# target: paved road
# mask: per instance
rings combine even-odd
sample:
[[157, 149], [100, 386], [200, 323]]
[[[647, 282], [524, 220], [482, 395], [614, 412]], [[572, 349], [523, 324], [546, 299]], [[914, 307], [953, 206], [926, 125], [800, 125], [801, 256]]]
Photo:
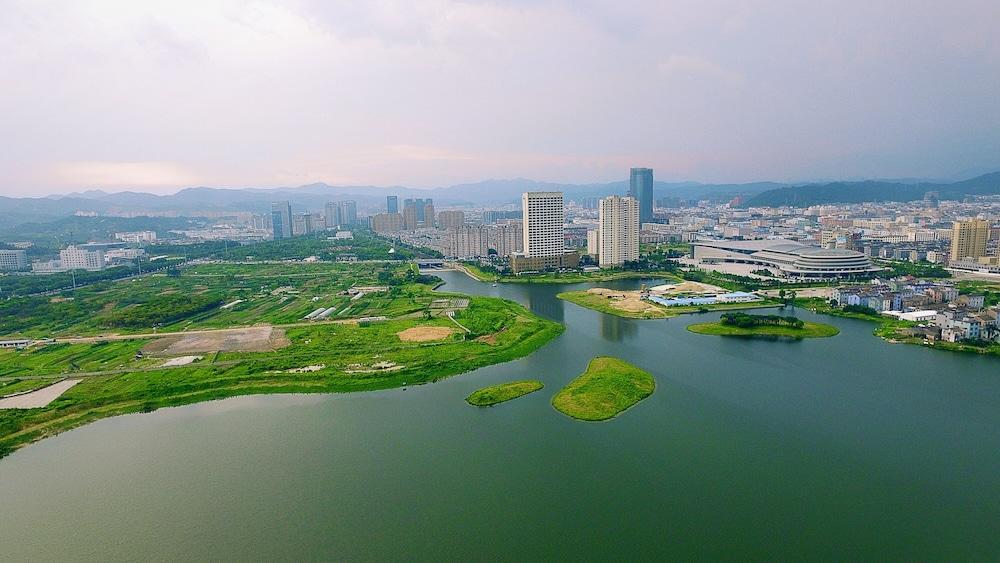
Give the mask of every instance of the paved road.
[[80, 379], [67, 379], [32, 392], [3, 399], [0, 399], [0, 409], [25, 409], [45, 407], [60, 396], [66, 391], [78, 383]]

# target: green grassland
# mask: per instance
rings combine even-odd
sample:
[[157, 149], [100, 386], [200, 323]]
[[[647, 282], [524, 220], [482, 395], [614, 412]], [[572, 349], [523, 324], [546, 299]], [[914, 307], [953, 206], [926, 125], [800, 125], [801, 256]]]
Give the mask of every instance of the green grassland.
[[[488, 365], [512, 360], [529, 354], [562, 332], [562, 325], [536, 317], [518, 304], [493, 298], [473, 297], [468, 308], [456, 314], [456, 320], [473, 333], [457, 332], [444, 340], [420, 343], [402, 342], [396, 333], [415, 326], [455, 326], [444, 317], [393, 320], [362, 326], [355, 324], [319, 324], [287, 329], [291, 345], [275, 353], [217, 353], [192, 366], [163, 369], [152, 368], [109, 375], [82, 375], [83, 381], [46, 408], [22, 411], [0, 409], [0, 454], [35, 440], [107, 416], [245, 394], [296, 392], [341, 392], [375, 390], [429, 382]], [[118, 357], [109, 359], [112, 365], [125, 360], [132, 349], [122, 346]], [[289, 371], [312, 366], [323, 366], [316, 371], [300, 372]]]
[[34, 378], [30, 379], [6, 378], [0, 378], [0, 397], [4, 397], [16, 394], [24, 393], [42, 388], [62, 379], [63, 378]]
[[767, 326], [741, 327], [726, 325], [718, 322], [694, 324], [687, 326], [687, 330], [694, 333], [708, 335], [746, 337], [763, 337], [770, 338], [777, 337], [793, 339], [833, 337], [841, 332], [836, 327], [821, 323], [805, 322], [801, 328], [786, 326]]
[[535, 380], [522, 380], [485, 387], [477, 390], [471, 394], [465, 399], [470, 405], [482, 407], [495, 405], [504, 402], [515, 399], [543, 388], [543, 384], [539, 381]]
[[712, 311], [719, 311], [766, 308], [771, 308], [781, 305], [777, 300], [767, 300], [745, 303], [729, 303], [689, 306], [665, 307], [648, 301], [650, 306], [647, 310], [640, 312], [627, 311], [612, 306], [613, 301], [600, 295], [581, 290], [558, 293], [557, 297], [580, 306], [604, 313], [626, 318], [641, 319], [658, 319], [675, 317], [680, 315]]
[[[183, 269], [178, 275], [156, 274], [128, 280], [98, 284], [60, 295], [17, 298], [0, 303], [0, 335], [39, 338], [72, 335], [78, 336], [123, 333], [169, 332], [197, 328], [223, 328], [256, 324], [284, 324], [297, 322], [318, 307], [336, 307], [338, 314], [329, 320], [375, 315], [396, 316], [420, 311], [434, 298], [426, 288], [433, 281], [419, 275], [411, 265], [386, 263], [342, 264], [279, 263], [275, 264], [206, 264]], [[355, 285], [382, 285], [391, 287], [388, 292], [368, 294], [357, 301], [339, 293]]]
[[559, 411], [573, 418], [588, 421], [600, 421], [612, 418], [652, 394], [655, 388], [655, 381], [651, 374], [620, 359], [609, 357], [598, 357], [591, 360], [586, 371], [568, 384], [553, 397], [552, 404]]
[[[22, 334], [65, 337], [108, 332], [142, 334], [132, 339], [101, 339], [36, 345], [24, 350], [0, 350], [0, 390], [16, 384], [14, 393], [70, 376], [82, 381], [47, 407], [27, 410], [0, 410], [0, 456], [31, 442], [104, 417], [245, 394], [297, 392], [341, 392], [375, 390], [426, 383], [488, 365], [509, 361], [529, 354], [563, 332], [563, 325], [540, 318], [512, 301], [431, 291], [438, 280], [423, 278], [407, 264], [294, 264], [207, 264], [186, 269], [181, 276], [157, 276], [100, 287], [87, 287], [52, 305], [71, 303], [89, 313], [61, 319], [51, 310], [37, 318], [42, 329], [21, 318]], [[163, 369], [164, 358], [136, 357], [136, 353], [155, 339], [137, 326], [105, 329], [106, 313], [142, 308], [162, 295], [210, 293], [221, 303], [245, 300], [231, 308], [194, 311], [161, 326], [158, 333], [169, 334], [189, 328], [207, 329], [264, 324], [280, 325], [289, 344], [274, 352], [204, 352], [201, 362]], [[403, 342], [398, 333], [411, 327], [445, 326], [455, 331], [438, 341]], [[389, 285], [390, 291], [370, 294], [355, 300], [335, 294], [354, 285]], [[321, 306], [338, 308], [337, 323], [302, 322], [301, 317]], [[453, 322], [434, 301], [468, 299], [468, 307], [451, 307]], [[384, 316], [386, 321], [357, 323], [349, 318]]]
[[146, 368], [164, 361], [145, 358], [136, 360], [135, 355], [149, 340], [137, 339], [121, 341], [101, 341], [83, 344], [57, 343], [32, 347], [22, 350], [0, 350], [0, 378], [15, 377], [30, 377], [62, 375], [71, 375], [75, 372], [88, 372]]

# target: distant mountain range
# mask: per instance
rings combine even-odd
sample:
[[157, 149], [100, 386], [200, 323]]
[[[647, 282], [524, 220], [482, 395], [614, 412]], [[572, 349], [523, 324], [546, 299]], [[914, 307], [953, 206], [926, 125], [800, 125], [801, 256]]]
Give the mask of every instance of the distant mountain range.
[[[0, 229], [28, 222], [39, 222], [69, 216], [77, 212], [108, 214], [127, 212], [176, 212], [180, 214], [205, 211], [226, 212], [247, 211], [261, 213], [268, 212], [272, 201], [288, 200], [295, 211], [321, 211], [326, 202], [344, 199], [357, 200], [360, 210], [372, 212], [385, 207], [385, 196], [433, 198], [438, 205], [494, 205], [519, 203], [521, 193], [527, 191], [563, 191], [569, 199], [627, 193], [626, 181], [606, 183], [578, 184], [547, 183], [526, 179], [492, 180], [433, 189], [419, 189], [400, 186], [388, 187], [366, 186], [333, 186], [320, 183], [296, 187], [265, 189], [258, 188], [228, 189], [201, 187], [185, 189], [169, 196], [130, 191], [111, 193], [97, 190], [40, 198], [20, 198], [0, 197]], [[775, 183], [762, 183], [723, 185], [700, 184], [693, 182], [671, 183], [657, 182], [654, 187], [655, 197], [673, 197], [681, 199], [710, 199], [724, 201], [740, 194], [746, 196], [783, 186]]]
[[949, 183], [941, 182], [917, 182], [911, 183], [880, 181], [838, 182], [781, 187], [759, 193], [743, 202], [745, 207], [768, 207], [789, 206], [802, 207], [825, 204], [875, 202], [904, 202], [922, 199], [928, 191], [937, 191], [941, 200], [958, 200], [970, 196], [1000, 194], [1000, 172], [994, 172], [966, 180]]
[[[386, 195], [397, 195], [401, 197], [432, 197], [438, 205], [495, 205], [516, 203], [524, 191], [563, 191], [570, 200], [627, 193], [626, 181], [585, 184], [549, 183], [520, 178], [507, 180], [489, 180], [434, 189], [418, 189], [405, 187], [333, 186], [321, 183], [294, 187], [266, 189], [257, 188], [225, 189], [204, 187], [188, 188], [171, 195], [158, 195], [132, 191], [109, 193], [97, 190], [42, 198], [22, 198], [0, 197], [0, 230], [28, 222], [42, 222], [70, 216], [77, 212], [94, 212], [100, 214], [156, 212], [175, 212], [179, 214], [208, 211], [225, 212], [247, 211], [261, 213], [269, 211], [271, 201], [288, 200], [296, 211], [320, 211], [328, 200], [356, 199], [361, 210], [371, 212], [384, 208]], [[879, 181], [813, 183], [797, 185], [766, 182], [739, 184], [703, 184], [695, 182], [655, 183], [654, 198], [699, 199], [726, 201], [738, 195], [744, 197], [744, 206], [804, 206], [832, 203], [855, 203], [867, 201], [910, 201], [922, 198], [927, 191], [937, 191], [942, 199], [959, 199], [972, 195], [1000, 194], [1000, 171], [957, 182]]]

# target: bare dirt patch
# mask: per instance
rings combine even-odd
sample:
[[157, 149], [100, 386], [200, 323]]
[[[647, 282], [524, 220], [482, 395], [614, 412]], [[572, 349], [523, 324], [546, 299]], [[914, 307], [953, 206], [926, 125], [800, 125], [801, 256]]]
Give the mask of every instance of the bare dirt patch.
[[143, 352], [150, 355], [171, 356], [189, 355], [197, 353], [228, 352], [263, 352], [276, 350], [288, 346], [290, 343], [283, 330], [266, 326], [230, 329], [164, 336], [153, 341], [143, 348]]
[[423, 342], [439, 340], [446, 338], [456, 331], [449, 327], [436, 327], [430, 326], [428, 327], [413, 327], [402, 331], [396, 334], [402, 342]]

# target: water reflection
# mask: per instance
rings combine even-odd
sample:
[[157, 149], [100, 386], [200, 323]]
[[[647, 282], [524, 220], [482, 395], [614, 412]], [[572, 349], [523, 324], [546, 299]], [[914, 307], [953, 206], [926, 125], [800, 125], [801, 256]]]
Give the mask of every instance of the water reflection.
[[554, 298], [546, 292], [539, 296], [537, 292], [530, 292], [527, 297], [528, 308], [534, 313], [547, 319], [562, 323], [564, 322], [565, 313], [563, 300]]
[[604, 340], [615, 342], [620, 342], [624, 340], [634, 338], [638, 333], [638, 326], [636, 321], [631, 320], [607, 314], [603, 314], [598, 317], [600, 319], [601, 335]]

